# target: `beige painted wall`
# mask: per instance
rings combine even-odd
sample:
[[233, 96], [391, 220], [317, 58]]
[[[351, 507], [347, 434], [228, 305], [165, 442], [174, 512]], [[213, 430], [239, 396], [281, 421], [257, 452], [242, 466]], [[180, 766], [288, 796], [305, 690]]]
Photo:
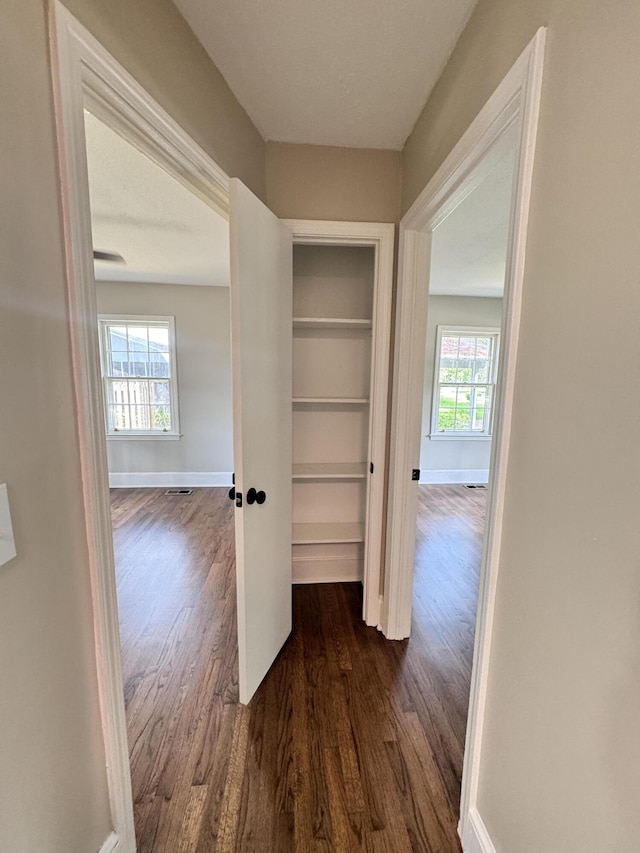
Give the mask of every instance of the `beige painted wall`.
[[[16, 853], [85, 853], [99, 848], [111, 829], [98, 701], [77, 435], [75, 425], [57, 162], [47, 35], [46, 4], [38, 0], [5, 0], [0, 31], [0, 213], [0, 389], [0, 480], [9, 486], [18, 557], [0, 569], [0, 850]], [[74, 0], [68, 4], [117, 57], [229, 172], [238, 174], [256, 190], [263, 194], [263, 143], [169, 0], [129, 3], [122, 0]]]
[[[574, 0], [567, 4], [566, 0], [480, 0], [476, 8], [403, 149], [402, 166], [402, 213], [407, 210], [493, 92], [539, 27], [550, 23], [554, 14], [560, 14], [560, 7], [575, 6]], [[552, 27], [549, 33], [549, 41], [554, 41]]]
[[430, 296], [428, 306], [427, 333], [426, 344], [420, 467], [422, 473], [421, 480], [425, 480], [427, 471], [488, 470], [492, 441], [473, 439], [430, 439], [437, 333], [437, 326], [442, 325], [452, 327], [469, 326], [501, 328], [502, 299], [452, 296]]
[[[631, 0], [481, 0], [404, 152], [404, 207], [414, 199], [541, 23], [550, 27], [539, 144], [535, 172], [511, 456], [479, 808], [500, 853], [636, 851], [640, 834], [637, 708], [640, 703], [638, 589], [638, 509], [640, 399], [628, 386], [639, 360], [637, 322], [640, 311], [637, 271], [640, 267], [638, 186], [640, 121], [637, 92], [640, 4]], [[99, 847], [109, 827], [95, 676], [77, 441], [75, 430], [45, 10], [41, 0], [5, 0], [0, 38], [1, 151], [0, 368], [3, 403], [0, 407], [0, 480], [9, 483], [19, 557], [0, 569], [0, 672], [11, 689], [0, 692], [0, 848], [17, 853], [79, 853]], [[263, 146], [259, 136], [168, 0], [69, 0], [69, 7], [230, 174], [237, 174], [264, 197]], [[332, 168], [322, 171], [328, 152], [310, 155], [309, 175], [295, 164], [309, 153], [267, 145], [268, 197], [281, 216], [395, 220], [397, 207], [392, 188], [400, 170], [395, 153], [351, 156], [338, 148]]]
[[110, 829], [102, 737], [98, 709], [91, 606], [70, 359], [53, 119], [45, 24], [42, 3], [11, 0], [3, 5], [0, 32], [0, 187], [2, 222], [0, 233], [0, 481], [8, 483], [18, 557], [0, 568], [0, 848], [15, 853], [83, 853], [99, 849]]
[[119, 438], [107, 441], [109, 473], [190, 473], [232, 472], [233, 468], [229, 288], [139, 283], [132, 284], [100, 282], [97, 286], [98, 311], [105, 314], [159, 315], [175, 317], [180, 426], [181, 440], [130, 440]]
[[640, 739], [638, 735], [640, 644], [640, 456], [638, 442], [640, 403], [635, 377], [639, 367], [640, 171], [640, 107], [638, 98], [640, 3], [629, 0], [481, 0], [405, 150], [405, 205], [415, 197], [540, 24], [549, 26], [540, 129], [535, 165], [511, 449], [478, 807], [499, 853], [631, 853], [640, 847]]
[[276, 214], [283, 218], [323, 219], [348, 221], [395, 222], [399, 221], [401, 181], [401, 153], [396, 151], [319, 146], [266, 142], [266, 179], [267, 203]]
[[229, 88], [226, 82], [171, 0], [64, 0], [68, 9], [141, 84], [218, 164], [229, 176], [241, 178], [254, 193], [265, 199], [264, 170], [264, 143], [259, 133]]

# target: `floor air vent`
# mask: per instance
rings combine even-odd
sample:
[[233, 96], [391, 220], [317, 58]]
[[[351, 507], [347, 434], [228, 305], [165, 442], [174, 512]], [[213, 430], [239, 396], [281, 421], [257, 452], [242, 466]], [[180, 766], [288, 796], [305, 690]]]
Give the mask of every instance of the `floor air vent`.
[[179, 496], [190, 495], [193, 493], [193, 489], [183, 488], [170, 488], [165, 491], [164, 495], [175, 496]]
[[473, 489], [486, 490], [487, 486], [484, 484], [465, 484], [464, 487], [468, 489]]

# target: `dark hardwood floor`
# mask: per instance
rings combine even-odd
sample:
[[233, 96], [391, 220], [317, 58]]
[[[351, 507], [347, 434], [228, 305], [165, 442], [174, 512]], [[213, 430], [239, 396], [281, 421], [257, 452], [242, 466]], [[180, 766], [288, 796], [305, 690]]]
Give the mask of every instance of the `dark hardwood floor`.
[[359, 584], [294, 586], [294, 631], [248, 708], [238, 705], [235, 617], [233, 509], [224, 489], [197, 489], [188, 497], [165, 497], [161, 490], [112, 490], [112, 500], [127, 715], [139, 853], [321, 853], [406, 853], [417, 851], [448, 853], [460, 850], [456, 830], [473, 639], [477, 583], [486, 492], [468, 491], [459, 486], [422, 486], [420, 498], [412, 640], [392, 643], [360, 620], [361, 588]]

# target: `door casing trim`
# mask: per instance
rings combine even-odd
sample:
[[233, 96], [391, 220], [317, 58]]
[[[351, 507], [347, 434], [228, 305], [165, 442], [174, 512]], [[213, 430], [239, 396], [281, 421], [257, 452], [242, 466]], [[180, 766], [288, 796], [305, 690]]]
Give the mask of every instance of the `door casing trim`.
[[515, 376], [532, 177], [541, 94], [546, 29], [542, 26], [400, 222], [398, 279], [391, 418], [386, 567], [381, 629], [389, 639], [404, 639], [410, 634], [418, 484], [411, 483], [411, 470], [419, 465], [431, 233], [477, 184], [478, 170], [487, 170], [499, 152], [507, 131], [515, 125], [519, 131], [508, 243], [496, 411], [490, 467], [490, 485], [481, 569], [477, 622], [463, 772], [459, 831], [464, 848], [473, 831], [470, 816], [477, 812], [477, 794], [497, 579], [498, 573], [515, 384]]
[[389, 395], [389, 370], [395, 228], [394, 224], [314, 220], [283, 220], [292, 230], [294, 244], [364, 246], [373, 248], [375, 253], [374, 277], [375, 281], [375, 299], [373, 307], [373, 354], [371, 368], [372, 399], [370, 404], [369, 435], [370, 462], [374, 463], [374, 473], [367, 472], [369, 495], [367, 516], [365, 523], [365, 549], [363, 587], [363, 619], [367, 625], [379, 628], [381, 616], [381, 586], [384, 540], [383, 524], [386, 488], [388, 403]]
[[102, 385], [96, 325], [97, 311], [93, 264], [89, 190], [83, 116], [84, 106], [189, 188], [220, 214], [228, 219], [229, 179], [224, 172], [71, 14], [58, 0], [51, 4], [50, 17], [51, 58], [60, 177], [73, 379], [75, 392], [89, 566], [92, 593], [97, 677], [112, 828], [104, 847], [115, 853], [136, 853], [134, 819], [123, 688], [113, 546], [110, 508]]

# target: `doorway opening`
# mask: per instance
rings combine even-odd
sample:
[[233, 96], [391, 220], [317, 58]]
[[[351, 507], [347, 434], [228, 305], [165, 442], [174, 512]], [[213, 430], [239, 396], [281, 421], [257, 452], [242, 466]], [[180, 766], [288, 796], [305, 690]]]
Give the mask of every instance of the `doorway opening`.
[[293, 494], [293, 583], [359, 581], [363, 586], [362, 617], [366, 625], [380, 627], [383, 536], [382, 519], [385, 495], [386, 447], [394, 227], [386, 224], [286, 220], [293, 234]]
[[424, 376], [413, 585], [412, 642], [420, 646], [431, 680], [430, 700], [445, 711], [449, 730], [450, 761], [455, 770], [457, 789], [452, 799], [458, 809], [473, 657], [478, 591], [484, 539], [493, 426], [500, 413], [496, 407], [504, 286], [517, 138], [513, 128], [504, 136], [502, 154], [487, 168], [482, 161], [468, 178], [471, 189], [432, 232], [424, 364]]
[[[390, 442], [390, 471], [383, 621], [387, 636], [402, 640], [411, 633], [416, 521], [418, 511], [419, 467], [424, 391], [425, 354], [428, 308], [431, 246], [435, 231], [476, 187], [472, 177], [481, 178], [503, 157], [510, 130], [516, 134], [515, 171], [508, 233], [504, 299], [493, 409], [485, 533], [478, 583], [478, 604], [460, 802], [459, 834], [466, 849], [480, 849], [488, 836], [476, 806], [492, 625], [498, 571], [515, 382], [517, 349], [525, 265], [526, 241], [543, 68], [545, 29], [541, 27], [402, 219], [400, 231], [393, 394]], [[441, 375], [430, 429], [483, 428], [488, 412], [486, 402], [489, 389], [483, 388], [485, 406], [481, 406], [473, 389], [455, 386], [451, 376]], [[459, 370], [452, 351], [457, 329], [446, 330], [451, 343], [447, 368]], [[457, 407], [461, 400], [462, 418], [458, 422]]]
[[84, 122], [94, 259], [96, 314], [93, 327], [99, 340], [105, 442], [117, 593], [122, 676], [136, 840], [139, 850], [176, 849], [194, 785], [207, 788], [211, 778], [224, 773], [230, 756], [207, 735], [214, 720], [220, 726], [227, 705], [234, 707], [238, 700], [234, 512], [228, 493], [232, 484], [233, 434], [231, 387], [229, 223], [192, 191], [85, 108]]

